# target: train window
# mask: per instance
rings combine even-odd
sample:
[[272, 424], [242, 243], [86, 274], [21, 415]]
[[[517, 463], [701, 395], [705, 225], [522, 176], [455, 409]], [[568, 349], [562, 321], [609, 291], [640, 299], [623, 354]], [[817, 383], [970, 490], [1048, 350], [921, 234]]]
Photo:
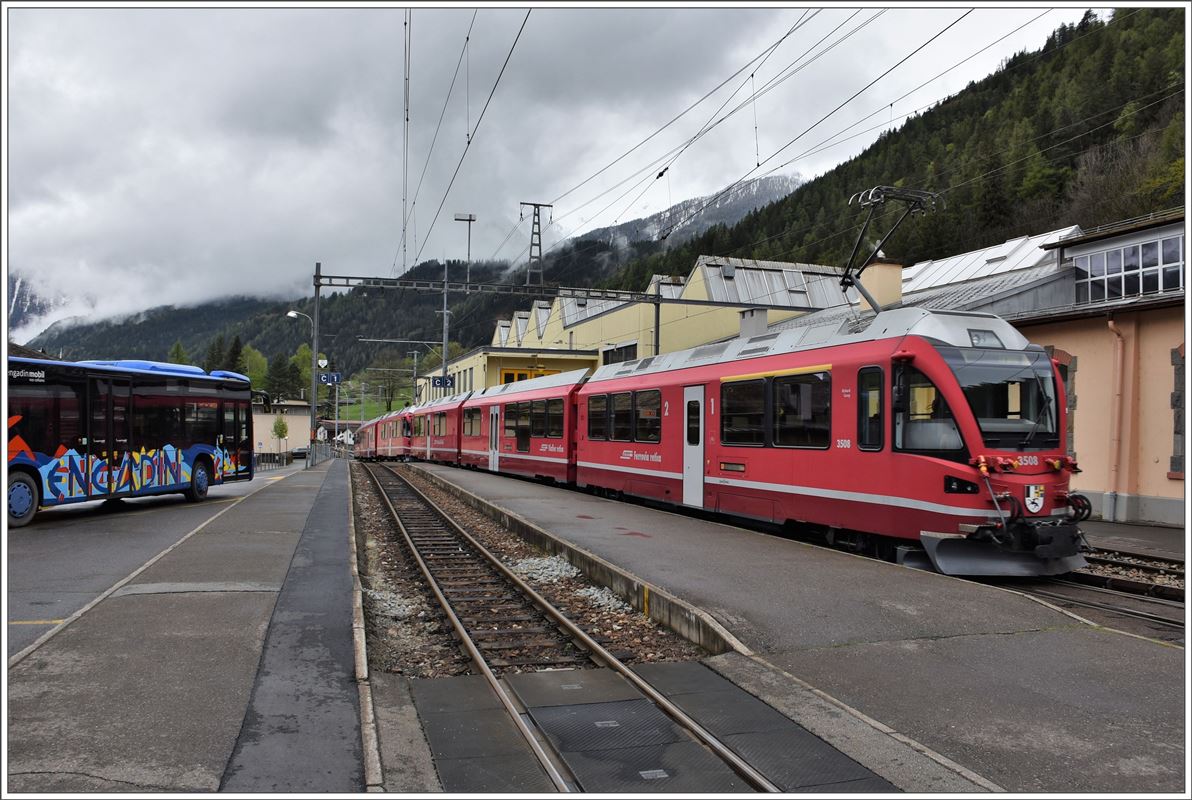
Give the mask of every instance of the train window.
[[481, 419], [480, 408], [464, 409], [463, 435], [476, 436], [481, 435]]
[[777, 446], [816, 448], [828, 448], [830, 444], [831, 400], [831, 375], [828, 371], [776, 378], [773, 382], [773, 443]]
[[588, 397], [588, 439], [593, 440], [604, 440], [608, 438], [607, 395], [597, 395]]
[[648, 390], [634, 393], [635, 417], [635, 431], [634, 440], [640, 442], [652, 442], [656, 443], [660, 441], [661, 423], [660, 411], [661, 407], [660, 390]]
[[626, 392], [611, 395], [612, 422], [610, 439], [616, 441], [632, 441], [632, 393]]
[[900, 383], [900, 399], [896, 406], [894, 442], [896, 448], [902, 450], [928, 452], [963, 451], [963, 441], [951, 411], [943, 395], [927, 376], [913, 367], [904, 367]]
[[437, 436], [442, 436], [446, 435], [446, 413], [435, 413], [433, 420], [433, 431], [432, 435]]
[[687, 433], [687, 444], [692, 445], [700, 445], [700, 430], [701, 426], [700, 413], [700, 402], [696, 400], [687, 401], [686, 415]]
[[555, 398], [547, 400], [547, 427], [546, 436], [549, 438], [563, 438], [564, 424], [564, 402], [562, 398]]
[[858, 447], [862, 450], [881, 450], [883, 446], [883, 424], [884, 420], [882, 395], [883, 385], [883, 370], [877, 367], [865, 367], [858, 372], [857, 406], [858, 410], [857, 437]]
[[724, 444], [764, 446], [765, 380], [760, 380], [724, 383], [721, 388], [721, 439]]
[[546, 400], [536, 400], [531, 402], [530, 435], [533, 437], [546, 437], [547, 422], [546, 418], [547, 414], [546, 404]]
[[529, 452], [530, 448], [531, 422], [531, 402], [520, 402], [517, 406], [516, 449], [519, 452]]
[[504, 405], [504, 436], [509, 438], [516, 436], [517, 419], [517, 403]]

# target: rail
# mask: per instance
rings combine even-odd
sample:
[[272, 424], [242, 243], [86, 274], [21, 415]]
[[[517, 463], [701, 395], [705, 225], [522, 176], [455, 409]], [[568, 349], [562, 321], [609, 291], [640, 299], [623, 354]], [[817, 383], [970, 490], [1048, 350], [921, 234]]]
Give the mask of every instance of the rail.
[[[778, 787], [611, 653], [510, 570], [394, 468], [384, 467], [385, 471], [399, 479], [438, 519], [443, 526], [449, 528], [545, 614], [583, 649], [590, 653], [594, 661], [615, 671], [658, 707], [665, 714], [723, 761], [757, 791], [780, 792]], [[399, 516], [372, 468], [369, 471], [396, 520]], [[466, 631], [453, 612], [443, 606], [462, 640], [467, 638]], [[442, 604], [446, 599], [427, 571], [422, 571]], [[537, 741], [527, 729], [522, 733], [534, 742], [530, 746], [538, 755]], [[511, 711], [521, 731], [520, 715]], [[421, 569], [424, 563], [420, 556], [414, 555]], [[399, 521], [399, 527], [406, 535], [406, 526]], [[486, 679], [491, 672], [485, 664], [484, 672]], [[479, 650], [469, 646], [469, 651], [479, 654]], [[495, 676], [489, 683], [495, 683]]]

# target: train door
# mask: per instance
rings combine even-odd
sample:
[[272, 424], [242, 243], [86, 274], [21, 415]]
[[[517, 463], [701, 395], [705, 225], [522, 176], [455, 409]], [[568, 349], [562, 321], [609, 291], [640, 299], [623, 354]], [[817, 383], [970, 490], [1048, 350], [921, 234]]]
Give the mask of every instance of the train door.
[[489, 407], [488, 466], [489, 471], [497, 472], [499, 468], [500, 404], [495, 404]]
[[[90, 492], [91, 496], [103, 496], [137, 488], [135, 470], [129, 450], [129, 411], [130, 385], [127, 380], [115, 380], [103, 378], [91, 378], [89, 393], [90, 418], [89, 423], [89, 458]], [[99, 460], [106, 464], [106, 468], [97, 472], [94, 467]]]
[[432, 457], [432, 437], [434, 414], [427, 414], [423, 417], [425, 428], [425, 459], [429, 461]]
[[704, 503], [704, 476], [705, 472], [704, 455], [705, 424], [704, 405], [704, 385], [684, 387], [684, 417], [685, 429], [683, 449], [683, 495], [682, 500], [684, 505], [703, 508]]

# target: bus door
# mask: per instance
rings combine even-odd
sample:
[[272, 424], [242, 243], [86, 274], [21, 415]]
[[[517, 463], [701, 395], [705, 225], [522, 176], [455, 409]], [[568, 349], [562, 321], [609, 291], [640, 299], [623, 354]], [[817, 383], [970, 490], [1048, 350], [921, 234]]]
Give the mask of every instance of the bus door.
[[703, 412], [705, 386], [684, 386], [683, 496], [682, 500], [684, 505], [700, 508], [704, 507], [704, 487], [705, 465], [704, 461], [705, 437], [705, 417]]
[[222, 460], [221, 479], [227, 479], [234, 478], [238, 472], [239, 456], [237, 416], [236, 411], [236, 401], [226, 398], [221, 404], [222, 408], [222, 423], [219, 435], [218, 446], [222, 453]]
[[498, 471], [499, 467], [500, 405], [494, 403], [489, 409], [488, 469], [494, 472]]
[[252, 414], [251, 401], [239, 400], [235, 404], [237, 411], [236, 423], [237, 461], [238, 466], [237, 476], [252, 479], [254, 472], [254, 453], [252, 439]]
[[[90, 416], [88, 433], [89, 439], [88, 471], [91, 496], [106, 496], [136, 488], [134, 478], [135, 468], [131, 461], [129, 442], [130, 415], [129, 411], [130, 385], [127, 380], [92, 378], [90, 382], [89, 399]], [[101, 461], [105, 467], [96, 469]]]

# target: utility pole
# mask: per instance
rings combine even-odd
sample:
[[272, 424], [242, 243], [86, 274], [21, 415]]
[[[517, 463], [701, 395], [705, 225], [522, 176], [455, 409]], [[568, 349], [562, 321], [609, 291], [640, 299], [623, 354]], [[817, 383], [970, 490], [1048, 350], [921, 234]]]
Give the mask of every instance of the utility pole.
[[467, 291], [466, 284], [470, 284], [470, 236], [471, 224], [476, 221], [475, 215], [470, 213], [457, 213], [454, 217], [455, 221], [463, 221], [468, 223], [467, 254], [467, 266], [465, 285], [465, 293], [469, 292]]
[[338, 439], [339, 409], [339, 385], [338, 382], [335, 386], [335, 417], [333, 443], [334, 444]]
[[413, 355], [413, 372], [412, 395], [411, 402], [416, 405], [418, 401], [418, 395], [419, 395], [417, 382], [418, 372], [418, 360], [419, 350], [408, 351], [407, 355]]
[[[443, 301], [443, 307], [441, 312], [443, 316], [442, 364], [442, 376], [445, 379], [448, 373], [448, 347], [449, 325], [449, 316], [451, 312], [448, 309], [448, 293], [447, 289], [448, 271], [447, 261], [444, 258]], [[443, 390], [446, 391], [446, 380], [445, 380]]]
[[542, 208], [554, 209], [551, 204], [546, 204], [527, 202], [521, 202], [520, 207], [531, 206], [533, 217], [529, 257], [527, 269], [527, 285], [541, 285], [543, 280], [540, 212]]
[[310, 439], [308, 447], [308, 453], [304, 469], [312, 467], [316, 464], [316, 446], [318, 385], [318, 373], [317, 362], [319, 346], [319, 321], [321, 274], [321, 262], [316, 262], [314, 281], [315, 290], [314, 301], [314, 311], [312, 321], [312, 331], [313, 347], [311, 359], [311, 416]]

